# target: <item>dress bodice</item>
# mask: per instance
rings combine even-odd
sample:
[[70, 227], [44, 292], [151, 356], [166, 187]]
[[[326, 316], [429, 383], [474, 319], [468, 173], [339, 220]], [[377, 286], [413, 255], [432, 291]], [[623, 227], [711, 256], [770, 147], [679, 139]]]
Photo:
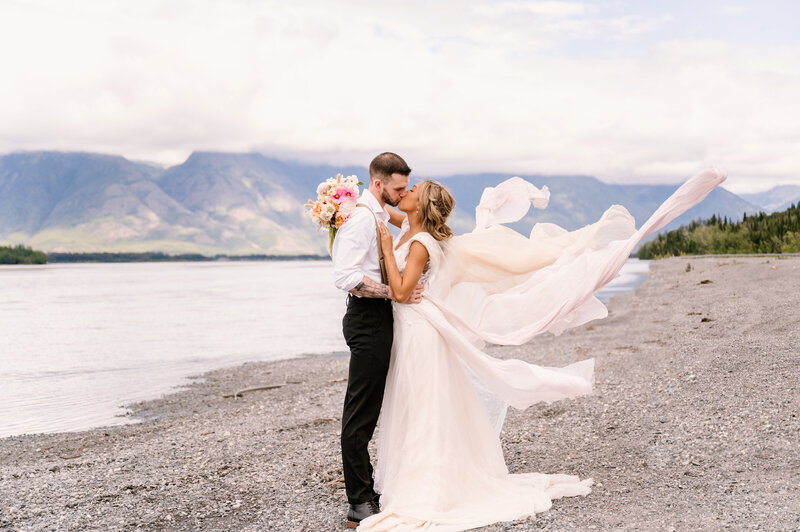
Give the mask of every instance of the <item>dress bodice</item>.
[[[395, 261], [401, 273], [403, 272], [407, 263], [409, 253], [412, 242], [417, 241], [424, 245], [428, 252], [429, 258], [424, 268], [421, 276], [419, 282], [427, 286], [434, 273], [439, 261], [441, 253], [441, 249], [438, 242], [427, 232], [422, 231], [414, 235], [401, 245], [394, 250]], [[402, 239], [407, 234], [410, 229], [407, 219], [401, 224], [401, 232], [398, 241]]]

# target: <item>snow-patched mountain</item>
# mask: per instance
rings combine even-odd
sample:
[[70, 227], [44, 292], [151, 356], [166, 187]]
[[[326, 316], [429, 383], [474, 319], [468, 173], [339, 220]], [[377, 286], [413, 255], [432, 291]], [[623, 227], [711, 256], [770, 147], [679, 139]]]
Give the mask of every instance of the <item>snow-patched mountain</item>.
[[794, 204], [800, 203], [800, 185], [780, 185], [763, 192], [747, 194], [739, 194], [743, 199], [760, 207], [768, 213], [785, 210]]

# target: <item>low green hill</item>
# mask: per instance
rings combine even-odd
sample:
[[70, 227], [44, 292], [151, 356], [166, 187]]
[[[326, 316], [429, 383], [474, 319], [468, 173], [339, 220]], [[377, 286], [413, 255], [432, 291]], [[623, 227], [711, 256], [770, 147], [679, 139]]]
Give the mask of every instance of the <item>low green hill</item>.
[[21, 245], [17, 246], [13, 247], [0, 246], [0, 264], [47, 264], [47, 256], [44, 252], [36, 251]]
[[721, 218], [714, 216], [707, 220], [695, 221], [688, 225], [660, 235], [653, 240], [642, 245], [636, 255], [641, 259], [656, 259], [670, 256], [704, 254], [788, 253], [800, 253], [800, 202], [781, 212], [776, 212], [768, 215], [762, 212], [756, 215], [744, 216], [742, 221], [729, 221], [727, 217]]

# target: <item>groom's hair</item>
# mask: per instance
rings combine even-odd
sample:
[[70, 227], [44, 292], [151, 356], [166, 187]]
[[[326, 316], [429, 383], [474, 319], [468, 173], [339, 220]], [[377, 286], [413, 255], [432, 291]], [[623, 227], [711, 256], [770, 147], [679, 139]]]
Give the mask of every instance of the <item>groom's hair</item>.
[[411, 169], [403, 159], [397, 154], [390, 152], [385, 152], [376, 156], [369, 165], [370, 182], [375, 179], [391, 180], [392, 174], [396, 173], [407, 176], [411, 173]]

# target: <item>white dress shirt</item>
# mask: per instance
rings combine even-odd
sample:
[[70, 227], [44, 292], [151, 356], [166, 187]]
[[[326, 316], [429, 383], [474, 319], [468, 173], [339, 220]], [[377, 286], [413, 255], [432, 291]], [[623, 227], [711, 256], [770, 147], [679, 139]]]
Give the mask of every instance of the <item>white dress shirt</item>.
[[381, 278], [375, 218], [380, 221], [388, 224], [390, 217], [385, 208], [381, 206], [376, 197], [367, 189], [362, 194], [356, 203], [365, 205], [374, 213], [375, 217], [366, 209], [362, 207], [356, 208], [350, 217], [338, 230], [333, 244], [332, 255], [334, 270], [334, 283], [336, 287], [344, 291], [348, 292], [357, 286], [365, 276], [378, 283], [382, 283]]

